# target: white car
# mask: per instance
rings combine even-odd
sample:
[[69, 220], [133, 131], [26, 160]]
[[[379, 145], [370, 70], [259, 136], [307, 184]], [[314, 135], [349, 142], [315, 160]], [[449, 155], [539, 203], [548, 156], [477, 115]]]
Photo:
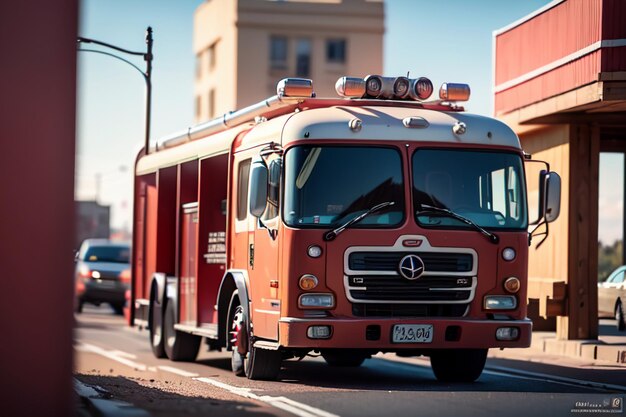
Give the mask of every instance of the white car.
[[599, 316], [613, 316], [617, 321], [618, 330], [626, 330], [625, 305], [626, 299], [626, 264], [615, 269], [604, 282], [598, 283], [598, 308]]

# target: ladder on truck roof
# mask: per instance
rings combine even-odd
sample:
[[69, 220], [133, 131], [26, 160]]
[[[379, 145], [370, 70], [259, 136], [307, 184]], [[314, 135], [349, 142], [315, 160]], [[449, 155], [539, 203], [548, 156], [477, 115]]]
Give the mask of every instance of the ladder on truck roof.
[[[444, 111], [464, 111], [463, 107], [457, 106], [456, 101], [468, 101], [470, 93], [469, 85], [465, 84], [444, 83], [439, 92], [440, 100], [426, 102], [421, 100], [432, 94], [432, 83], [424, 77], [414, 80], [403, 77], [392, 78], [371, 75], [364, 78], [342, 77], [336, 83], [337, 93], [344, 98], [316, 98], [312, 80], [299, 78], [285, 78], [277, 83], [277, 94], [257, 103], [239, 110], [227, 113], [222, 116], [162, 138], [150, 149], [150, 153], [170, 148], [223, 131], [259, 119], [265, 120], [289, 113], [305, 103], [305, 108], [328, 107], [334, 105], [362, 106], [367, 105], [406, 106]], [[406, 81], [407, 89], [402, 93], [398, 93], [400, 82]], [[423, 94], [424, 89], [428, 90], [430, 84], [430, 91], [425, 97]], [[369, 85], [379, 89], [371, 92]], [[402, 100], [409, 97], [416, 101]]]

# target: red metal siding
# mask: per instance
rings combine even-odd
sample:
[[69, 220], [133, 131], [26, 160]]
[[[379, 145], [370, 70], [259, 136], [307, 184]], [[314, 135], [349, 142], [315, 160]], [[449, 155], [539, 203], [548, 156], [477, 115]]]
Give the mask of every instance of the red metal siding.
[[[616, 47], [612, 48], [603, 48], [601, 55], [601, 68], [602, 72], [609, 72], [626, 71], [626, 47]], [[626, 9], [624, 16], [626, 19]]]
[[601, 55], [600, 51], [596, 51], [577, 60], [506, 90], [496, 94], [495, 99], [495, 104], [496, 114], [505, 113], [524, 106], [540, 101], [583, 85], [588, 84], [597, 80], [600, 67], [600, 59]]
[[[597, 81], [599, 72], [626, 71], [626, 47], [604, 47], [577, 58], [570, 62], [542, 73], [540, 68], [553, 64], [559, 60], [567, 57], [602, 41], [626, 38], [626, 2], [619, 0], [568, 0], [503, 33], [497, 35], [495, 40], [496, 50], [495, 77], [495, 114], [502, 114], [549, 98]], [[517, 79], [538, 70], [540, 70], [535, 77], [516, 84]], [[501, 87], [512, 80], [513, 84], [508, 89], [497, 91]]]
[[622, 39], [626, 38], [626, 2], [622, 0], [604, 0], [603, 4], [602, 25], [602, 39]]
[[496, 37], [496, 60], [495, 82], [496, 86], [532, 71], [575, 52], [596, 42], [601, 39], [601, 20], [602, 0], [568, 0], [524, 23]]

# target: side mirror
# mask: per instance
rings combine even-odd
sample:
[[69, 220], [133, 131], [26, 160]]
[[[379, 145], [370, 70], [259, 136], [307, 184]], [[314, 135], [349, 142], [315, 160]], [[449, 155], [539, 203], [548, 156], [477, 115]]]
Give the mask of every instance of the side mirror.
[[561, 177], [555, 172], [549, 171], [551, 172], [542, 171], [541, 176], [542, 184], [543, 188], [541, 194], [543, 196], [542, 201], [541, 213], [545, 218], [546, 222], [550, 223], [554, 221], [559, 217], [560, 211], [561, 185]]
[[249, 203], [250, 213], [254, 216], [258, 218], [262, 216], [266, 208], [268, 192], [268, 167], [261, 161], [256, 161], [251, 164], [250, 172]]

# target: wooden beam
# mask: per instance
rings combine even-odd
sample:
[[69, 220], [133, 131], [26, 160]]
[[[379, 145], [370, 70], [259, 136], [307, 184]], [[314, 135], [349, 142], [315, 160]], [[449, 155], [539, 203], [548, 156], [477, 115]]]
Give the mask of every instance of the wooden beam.
[[596, 125], [579, 124], [571, 126], [570, 149], [570, 184], [569, 205], [570, 209], [567, 302], [567, 317], [559, 317], [557, 321], [557, 337], [563, 339], [598, 339], [597, 290], [598, 184], [600, 137], [599, 129]]

